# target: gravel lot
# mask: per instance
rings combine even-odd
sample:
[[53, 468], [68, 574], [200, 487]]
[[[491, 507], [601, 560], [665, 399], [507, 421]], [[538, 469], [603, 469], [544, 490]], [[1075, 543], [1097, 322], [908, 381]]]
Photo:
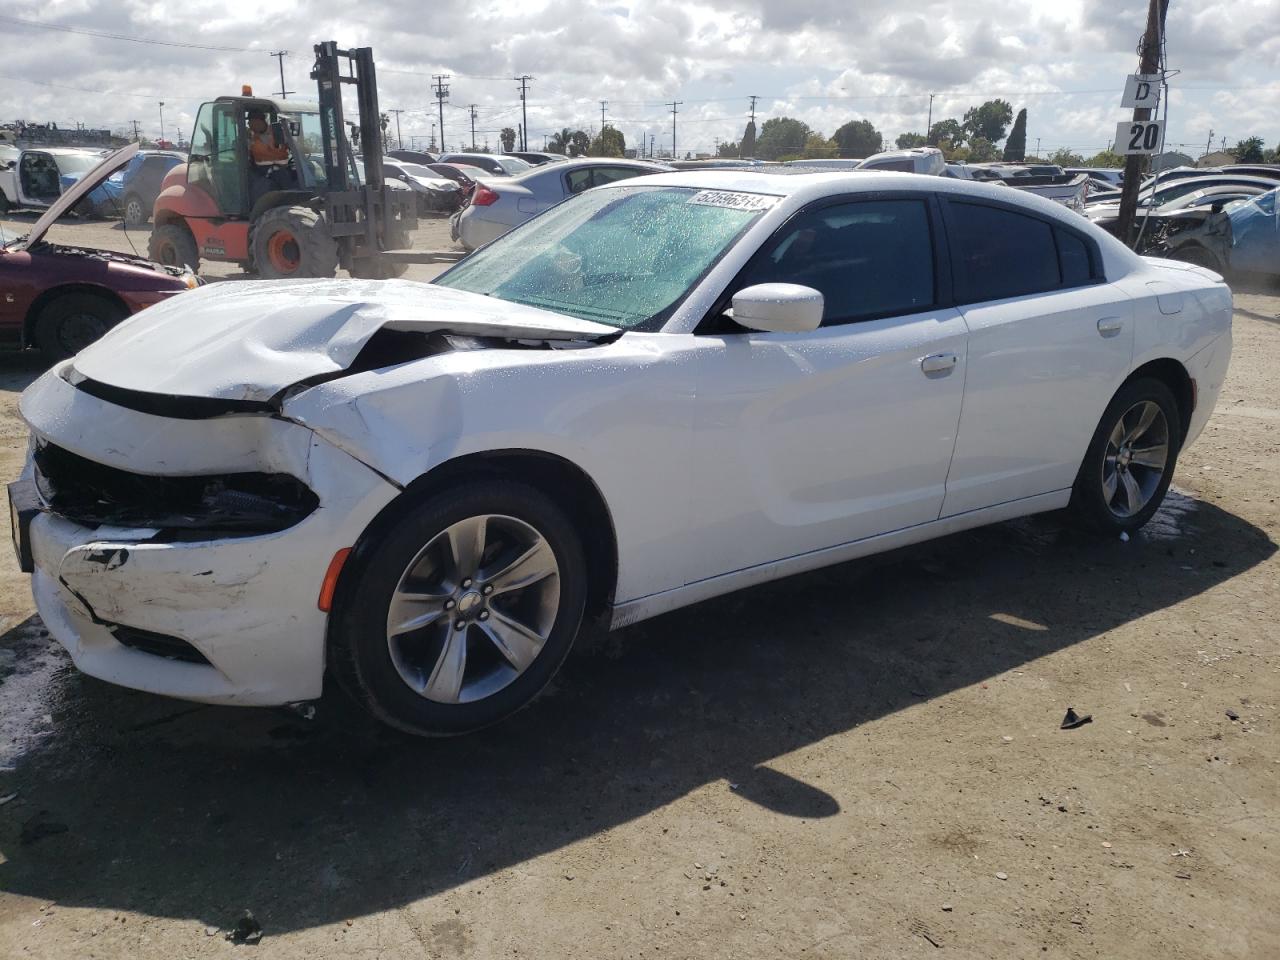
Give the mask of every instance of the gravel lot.
[[[1280, 955], [1280, 678], [1277, 531], [1280, 526], [1280, 296], [1273, 288], [1240, 288], [1231, 376], [1204, 437], [1183, 456], [1168, 503], [1146, 531], [1128, 542], [1085, 540], [1049, 517], [1009, 523], [715, 600], [624, 630], [574, 654], [551, 691], [515, 721], [467, 739], [423, 742], [377, 728], [331, 694], [311, 722], [285, 711], [213, 709], [126, 691], [80, 676], [43, 631], [9, 550], [0, 555], [0, 956], [197, 958], [235, 955], [224, 934], [248, 908], [263, 925], [259, 957], [825, 957], [1272, 958]], [[37, 357], [0, 357], [0, 472], [14, 475], [26, 440], [15, 410], [19, 393], [42, 369]], [[84, 223], [60, 228], [62, 241], [121, 247], [119, 227]], [[1068, 705], [1094, 719], [1081, 729], [1057, 729]]]

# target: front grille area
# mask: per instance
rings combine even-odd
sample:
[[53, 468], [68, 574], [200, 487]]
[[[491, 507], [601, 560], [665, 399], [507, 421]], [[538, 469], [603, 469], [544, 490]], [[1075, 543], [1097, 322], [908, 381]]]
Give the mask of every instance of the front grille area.
[[211, 476], [161, 477], [138, 474], [94, 462], [50, 443], [38, 446], [34, 457], [38, 490], [52, 512], [85, 526], [110, 525], [158, 528], [174, 536], [188, 538], [202, 533], [245, 536], [282, 531], [305, 519], [319, 504], [315, 494], [297, 479], [285, 474], [242, 473]]
[[115, 639], [123, 645], [142, 652], [167, 659], [206, 665], [211, 664], [195, 647], [180, 638], [122, 625], [108, 625]]

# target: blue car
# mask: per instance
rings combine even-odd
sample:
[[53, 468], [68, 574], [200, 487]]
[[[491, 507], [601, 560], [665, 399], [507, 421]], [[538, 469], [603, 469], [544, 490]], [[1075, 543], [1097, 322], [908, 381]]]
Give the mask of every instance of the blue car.
[[[127, 226], [141, 226], [148, 221], [165, 175], [172, 167], [186, 161], [184, 155], [166, 151], [138, 151], [124, 169], [114, 174], [91, 192], [76, 209], [83, 215], [123, 218]], [[80, 179], [81, 174], [66, 174], [61, 177], [63, 192]]]

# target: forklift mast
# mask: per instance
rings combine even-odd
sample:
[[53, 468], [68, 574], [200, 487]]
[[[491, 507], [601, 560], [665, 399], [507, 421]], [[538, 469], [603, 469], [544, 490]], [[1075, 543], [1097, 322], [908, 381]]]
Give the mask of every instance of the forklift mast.
[[[326, 170], [330, 189], [343, 190], [359, 189], [350, 176], [354, 166], [350, 143], [346, 137], [342, 98], [342, 84], [353, 84], [356, 88], [360, 135], [359, 140], [363, 155], [364, 184], [379, 191], [383, 186], [380, 115], [372, 48], [366, 47], [341, 51], [334, 40], [314, 45], [316, 60], [310, 77], [318, 82], [320, 110]], [[349, 73], [343, 74], [342, 59], [347, 61]]]

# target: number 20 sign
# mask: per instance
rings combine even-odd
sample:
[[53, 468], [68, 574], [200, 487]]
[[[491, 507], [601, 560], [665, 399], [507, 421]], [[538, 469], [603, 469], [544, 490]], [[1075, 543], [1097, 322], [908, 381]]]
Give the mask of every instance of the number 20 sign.
[[1116, 137], [1116, 151], [1121, 154], [1152, 154], [1157, 151], [1161, 142], [1161, 131], [1162, 121], [1151, 120], [1149, 121], [1126, 121], [1118, 123]]

